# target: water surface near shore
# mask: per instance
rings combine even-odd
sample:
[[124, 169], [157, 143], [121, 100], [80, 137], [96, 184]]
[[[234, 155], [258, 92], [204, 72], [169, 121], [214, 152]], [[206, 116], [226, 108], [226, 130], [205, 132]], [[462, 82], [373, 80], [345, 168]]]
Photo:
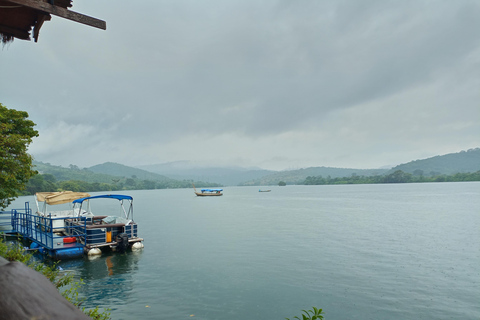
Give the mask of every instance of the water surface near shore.
[[[61, 262], [61, 266], [85, 281], [83, 292], [87, 300], [84, 305], [111, 308], [112, 319], [279, 319], [290, 318], [313, 306], [323, 308], [328, 319], [480, 319], [480, 182], [462, 183], [267, 187], [273, 191], [266, 193], [258, 192], [259, 187], [225, 187], [223, 197], [196, 197], [191, 189], [134, 191], [126, 193], [134, 197], [135, 220], [139, 225], [139, 235], [145, 239], [144, 251], [123, 255], [107, 254], [93, 260], [84, 259]], [[15, 202], [22, 203], [29, 197], [22, 197]]]

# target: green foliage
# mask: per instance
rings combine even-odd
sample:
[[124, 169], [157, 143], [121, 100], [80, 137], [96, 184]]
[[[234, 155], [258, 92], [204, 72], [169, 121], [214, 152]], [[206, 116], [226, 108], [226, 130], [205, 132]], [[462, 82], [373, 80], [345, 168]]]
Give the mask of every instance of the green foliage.
[[27, 152], [27, 148], [32, 141], [32, 138], [38, 136], [38, 132], [33, 129], [35, 123], [27, 119], [29, 113], [7, 108], [0, 103], [0, 209], [6, 208], [11, 202], [14, 199], [20, 195], [20, 191], [25, 189], [25, 186], [31, 177], [37, 173], [32, 169], [32, 158]]
[[[278, 181], [285, 181], [288, 185], [303, 184], [308, 177], [323, 177], [328, 180], [325, 176], [331, 179], [341, 178], [337, 184], [344, 183], [357, 183], [352, 179], [346, 182], [345, 177], [350, 177], [355, 174], [361, 177], [379, 177], [391, 174], [398, 170], [417, 176], [430, 176], [453, 175], [458, 172], [465, 173], [472, 173], [480, 170], [480, 148], [476, 148], [456, 153], [433, 157], [428, 159], [412, 161], [408, 163], [397, 166], [392, 169], [359, 169], [343, 168], [321, 167], [312, 167], [295, 170], [288, 170], [266, 174], [261, 177], [243, 182], [239, 185], [246, 186], [265, 186], [278, 184]], [[330, 184], [328, 183], [315, 183], [318, 184]]]
[[[69, 273], [61, 274], [59, 270], [57, 269], [56, 264], [48, 265], [41, 263], [34, 259], [31, 254], [25, 252], [25, 251], [21, 244], [20, 240], [16, 242], [5, 242], [0, 237], [0, 255], [9, 261], [18, 261], [23, 263], [34, 270], [41, 273], [55, 285], [62, 295], [66, 299], [79, 308], [83, 302], [83, 300], [79, 298], [78, 290], [83, 283], [83, 279], [78, 282], [74, 282], [73, 274]], [[82, 311], [91, 318], [97, 320], [106, 320], [111, 319], [108, 310], [100, 312], [98, 307], [90, 310], [82, 309]]]
[[54, 176], [48, 174], [44, 175], [40, 174], [38, 174], [30, 178], [30, 179], [27, 184], [26, 187], [25, 193], [30, 194], [34, 194], [37, 192], [52, 192], [56, 191], [57, 186], [56, 185], [56, 180]]
[[458, 172], [475, 172], [480, 170], [480, 148], [475, 148], [464, 151], [433, 157], [426, 159], [412, 161], [405, 164], [398, 165], [388, 173], [399, 170], [416, 175], [422, 171], [422, 174], [434, 176], [443, 175], [452, 175]]
[[[82, 304], [84, 300], [79, 297], [79, 293], [80, 288], [84, 285], [84, 282], [81, 278], [80, 281], [73, 281], [73, 275], [68, 274], [63, 277], [66, 280], [61, 284], [67, 288], [62, 291], [62, 296], [66, 298], [70, 302], [80, 308]], [[101, 313], [98, 306], [93, 309], [87, 309], [83, 306], [81, 309], [86, 315], [93, 319], [98, 320], [107, 320], [111, 319], [109, 311], [111, 310], [109, 308]]]
[[446, 175], [424, 176], [418, 172], [414, 175], [398, 170], [390, 174], [379, 176], [380, 175], [372, 176], [359, 176], [353, 175], [350, 177], [337, 178], [333, 179], [329, 177], [324, 179], [322, 176], [313, 177], [309, 175], [302, 184], [309, 185], [320, 185], [343, 184], [370, 184], [393, 183], [412, 183], [435, 182], [450, 182], [473, 181], [480, 181], [480, 171], [469, 173], [457, 173], [453, 175]]
[[282, 171], [269, 174], [259, 178], [241, 183], [242, 186], [260, 186], [277, 185], [279, 181], [284, 181], [288, 185], [302, 184], [303, 181], [309, 176], [322, 176], [324, 177], [329, 176], [333, 178], [345, 177], [354, 174], [366, 176], [384, 174], [389, 170], [383, 169], [351, 169], [343, 168], [321, 167], [311, 167], [302, 169]]
[[402, 183], [411, 182], [412, 180], [412, 175], [408, 173], [406, 173], [400, 170], [396, 170], [394, 173], [387, 175], [383, 178], [383, 182], [386, 183]]
[[[302, 318], [301, 318], [297, 316], [293, 317], [294, 319], [303, 320], [320, 320], [324, 319], [323, 314], [324, 314], [322, 310], [312, 306], [313, 310], [301, 310], [304, 312], [301, 314]], [[285, 319], [289, 320], [291, 319], [287, 318]]]
[[4, 242], [2, 238], [0, 238], [0, 256], [4, 257], [6, 260], [11, 261], [19, 261], [23, 263], [27, 263], [30, 259], [30, 255], [25, 255], [24, 252], [23, 248], [21, 247], [19, 243], [8, 243]]
[[[162, 189], [185, 188], [190, 188], [193, 181], [181, 181], [171, 180], [167, 184], [150, 180], [142, 180], [130, 178], [125, 178], [111, 179], [112, 183], [89, 182], [81, 180], [70, 180], [54, 182], [55, 180], [54, 176], [50, 174], [38, 174], [30, 179], [22, 195], [27, 195], [34, 194], [37, 192], [49, 192], [67, 190], [77, 192], [117, 191], [124, 190], [143, 190]], [[195, 182], [196, 187], [221, 187], [221, 185], [213, 183]], [[53, 176], [53, 180], [49, 179]]]
[[280, 186], [286, 186], [286, 182], [282, 181], [281, 181], [277, 184]]
[[4, 257], [7, 261], [18, 261], [23, 263], [36, 271], [41, 273], [51, 281], [58, 289], [68, 280], [62, 278], [64, 277], [59, 277], [59, 271], [57, 270], [55, 265], [49, 266], [39, 262], [33, 258], [31, 254], [25, 252], [25, 251], [21, 244], [20, 239], [15, 242], [5, 242], [0, 237], [0, 256]]
[[46, 163], [39, 162], [37, 161], [33, 161], [33, 164], [36, 170], [37, 170], [43, 174], [48, 174], [54, 177], [56, 181], [65, 181], [69, 180], [84, 181], [90, 183], [113, 183], [114, 179], [119, 178], [112, 175], [92, 172], [91, 170], [85, 169], [79, 169], [76, 165], [71, 165], [67, 168], [61, 166], [57, 166]]
[[87, 310], [83, 306], [82, 310], [86, 315], [93, 319], [98, 320], [107, 320], [111, 319], [110, 315], [111, 315], [108, 311], [111, 309], [107, 309], [107, 310], [103, 312], [99, 312], [99, 308], [97, 307], [93, 309]]
[[[124, 169], [130, 167], [115, 164], [114, 168], [118, 170], [123, 168], [125, 173], [138, 173], [128, 176], [115, 176], [107, 174], [93, 172], [88, 169], [79, 169], [77, 166], [71, 165], [67, 168], [34, 161], [35, 168], [42, 173], [30, 179], [25, 190], [22, 195], [33, 194], [37, 192], [58, 191], [66, 190], [78, 192], [114, 191], [127, 190], [141, 190], [162, 189], [185, 188], [191, 188], [192, 180], [183, 180], [181, 181], [167, 178], [163, 176], [152, 174], [150, 179], [144, 179], [145, 174], [141, 175], [139, 169], [130, 168], [130, 170]], [[199, 187], [221, 187], [221, 185], [214, 183], [207, 183], [199, 181], [194, 184]], [[97, 167], [106, 169], [109, 164], [105, 164]], [[113, 171], [118, 173], [122, 171]]]

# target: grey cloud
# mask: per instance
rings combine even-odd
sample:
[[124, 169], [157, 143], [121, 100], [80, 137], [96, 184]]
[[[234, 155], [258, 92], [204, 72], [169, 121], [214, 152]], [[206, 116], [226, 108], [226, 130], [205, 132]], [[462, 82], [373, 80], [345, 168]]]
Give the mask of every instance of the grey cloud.
[[[11, 76], [0, 80], [0, 95], [7, 106], [27, 109], [42, 128], [51, 127], [60, 121], [70, 124], [96, 127], [99, 136], [109, 139], [115, 137], [138, 145], [138, 141], [159, 145], [194, 134], [230, 134], [252, 139], [261, 136], [274, 137], [288, 131], [302, 131], [305, 127], [321, 129], [334, 114], [406, 95], [395, 104], [384, 106], [383, 118], [392, 109], [414, 106], [417, 111], [436, 112], [430, 105], [437, 102], [415, 100], [411, 92], [417, 88], [439, 87], [436, 83], [454, 78], [455, 91], [436, 93], [438, 100], [457, 99], [462, 113], [457, 116], [461, 119], [476, 113], [478, 93], [466, 100], [464, 93], [478, 83], [473, 70], [479, 70], [478, 60], [472, 58], [480, 49], [477, 32], [480, 28], [480, 4], [475, 1], [440, 2], [424, 1], [186, 1], [147, 1], [139, 5], [120, 0], [113, 8], [106, 0], [93, 3], [83, 3], [73, 9], [107, 19], [107, 31], [92, 30], [72, 22], [54, 19], [43, 27], [39, 44], [13, 44], [1, 53], [0, 67]], [[379, 140], [368, 144], [379, 148], [392, 142]], [[43, 80], [26, 84], [25, 79], [33, 79], [32, 70]], [[370, 127], [357, 130], [371, 130], [372, 136], [382, 135]], [[478, 132], [478, 120], [471, 130]], [[432, 99], [430, 92], [422, 99]], [[344, 123], [337, 123], [332, 127], [342, 127]], [[387, 121], [380, 117], [374, 121]]]

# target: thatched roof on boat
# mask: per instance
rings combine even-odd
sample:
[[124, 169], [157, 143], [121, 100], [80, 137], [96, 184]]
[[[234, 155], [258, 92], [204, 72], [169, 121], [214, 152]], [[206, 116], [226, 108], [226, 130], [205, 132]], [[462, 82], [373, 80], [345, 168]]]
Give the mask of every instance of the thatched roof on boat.
[[25, 40], [31, 40], [31, 36], [37, 43], [40, 29], [45, 21], [50, 21], [52, 14], [77, 22], [85, 24], [102, 29], [106, 30], [106, 23], [104, 21], [71, 11], [68, 8], [72, 7], [72, 0], [0, 0], [0, 42], [5, 43], [15, 40], [14, 38]]

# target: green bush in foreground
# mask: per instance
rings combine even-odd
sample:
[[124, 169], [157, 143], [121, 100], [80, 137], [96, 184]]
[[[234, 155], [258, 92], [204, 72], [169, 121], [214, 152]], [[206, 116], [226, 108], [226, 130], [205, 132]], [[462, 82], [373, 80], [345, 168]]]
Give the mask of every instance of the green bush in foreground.
[[[320, 309], [313, 307], [312, 306], [313, 310], [301, 310], [303, 311], [301, 319], [297, 316], [294, 317], [294, 319], [305, 320], [323, 320], [324, 318], [322, 314], [324, 314], [323, 313], [322, 309]], [[287, 318], [285, 319], [289, 320], [291, 319]]]
[[[83, 283], [83, 281], [75, 282], [71, 273], [62, 274], [61, 275], [55, 264], [51, 266], [38, 262], [33, 259], [31, 254], [26, 253], [20, 242], [12, 243], [6, 243], [0, 237], [0, 255], [9, 261], [18, 261], [23, 263], [34, 270], [41, 273], [51, 281], [56, 287], [64, 298], [79, 308], [85, 299], [79, 299], [78, 290]], [[98, 307], [88, 310], [84, 307], [80, 309], [89, 317], [96, 320], [107, 320], [111, 319], [110, 314], [107, 310], [100, 312]]]

